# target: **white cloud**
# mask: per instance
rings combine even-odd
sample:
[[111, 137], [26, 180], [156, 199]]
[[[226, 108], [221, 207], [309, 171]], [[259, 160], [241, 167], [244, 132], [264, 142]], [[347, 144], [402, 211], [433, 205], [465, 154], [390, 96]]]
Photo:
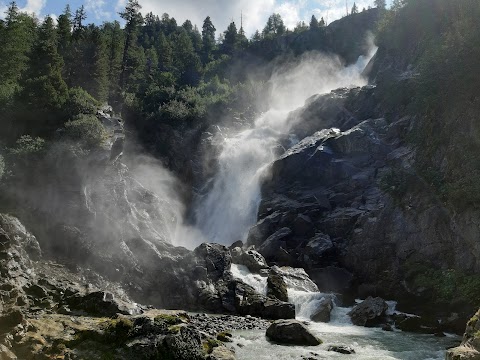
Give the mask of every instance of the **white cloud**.
[[188, 18], [201, 29], [204, 19], [208, 16], [212, 17], [212, 21], [217, 30], [217, 34], [226, 30], [229, 23], [233, 20], [240, 28], [240, 17], [243, 12], [244, 28], [247, 34], [252, 34], [257, 29], [261, 30], [264, 26], [269, 15], [274, 12], [276, 0], [203, 0], [199, 1], [185, 0], [140, 0], [143, 14], [151, 12], [160, 16], [165, 12], [176, 19], [179, 24], [183, 23]]
[[26, 6], [20, 9], [20, 10], [24, 12], [26, 12], [30, 14], [33, 13], [37, 15], [37, 16], [41, 16], [42, 12], [46, 5], [47, 0], [27, 0]]
[[107, 20], [111, 18], [112, 17], [112, 13], [108, 11], [105, 10], [106, 2], [105, 0], [86, 0], [85, 5], [85, 10], [93, 14], [97, 20]]

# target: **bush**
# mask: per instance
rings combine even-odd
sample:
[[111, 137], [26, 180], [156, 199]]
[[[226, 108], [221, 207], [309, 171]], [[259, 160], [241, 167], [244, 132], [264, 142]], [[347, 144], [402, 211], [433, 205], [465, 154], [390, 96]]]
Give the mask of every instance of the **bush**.
[[79, 115], [84, 114], [91, 115], [95, 114], [99, 105], [100, 105], [98, 101], [93, 98], [90, 94], [81, 88], [77, 87], [78, 88], [71, 88], [69, 91], [69, 98], [65, 104], [65, 108], [68, 118], [72, 118]]
[[45, 144], [46, 146], [45, 140], [39, 137], [33, 138], [29, 135], [24, 135], [19, 138], [16, 142], [14, 147], [10, 149], [10, 154], [17, 156], [26, 156], [33, 155], [41, 153], [45, 148]]
[[81, 145], [90, 149], [101, 146], [108, 136], [104, 127], [94, 115], [80, 115], [74, 120], [68, 121], [65, 125], [65, 135], [67, 139], [82, 143]]

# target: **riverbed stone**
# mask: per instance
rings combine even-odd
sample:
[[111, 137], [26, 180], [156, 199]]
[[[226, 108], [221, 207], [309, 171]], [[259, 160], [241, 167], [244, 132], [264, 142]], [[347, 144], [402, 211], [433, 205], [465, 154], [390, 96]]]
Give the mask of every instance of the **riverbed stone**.
[[355, 350], [351, 347], [344, 345], [330, 345], [329, 347], [328, 345], [327, 351], [340, 353], [343, 354], [355, 354]]
[[322, 322], [326, 323], [330, 322], [331, 317], [331, 313], [334, 307], [333, 300], [331, 296], [327, 296], [325, 297], [319, 301], [319, 305], [318, 308], [315, 313], [311, 316], [311, 320], [315, 321], [316, 322]]
[[267, 280], [267, 297], [275, 298], [281, 301], [288, 302], [288, 296], [287, 285], [282, 275], [274, 271], [270, 271]]
[[366, 326], [366, 327], [378, 325], [385, 319], [386, 312], [388, 308], [387, 303], [382, 298], [378, 297], [374, 298], [373, 297], [369, 297], [359, 304], [354, 307], [348, 314], [351, 318], [353, 324], [359, 326]]
[[296, 320], [277, 320], [268, 328], [266, 332], [266, 336], [272, 341], [281, 344], [286, 344], [308, 346], [315, 346], [319, 345], [323, 342], [309, 331], [310, 330], [302, 323]]

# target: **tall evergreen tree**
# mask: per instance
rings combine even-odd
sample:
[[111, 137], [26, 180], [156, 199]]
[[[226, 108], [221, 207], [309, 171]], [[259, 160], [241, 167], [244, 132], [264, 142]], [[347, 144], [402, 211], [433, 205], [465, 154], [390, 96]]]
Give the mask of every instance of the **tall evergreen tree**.
[[358, 14], [358, 8], [355, 2], [354, 3], [351, 10], [351, 14]]
[[163, 72], [165, 71], [169, 71], [172, 65], [173, 50], [170, 42], [161, 31], [158, 38], [157, 54], [158, 52], [158, 62], [159, 70]]
[[314, 16], [316, 15], [312, 15], [310, 23], [310, 29], [318, 29], [319, 27], [319, 23], [316, 17]]
[[57, 27], [58, 39], [58, 51], [61, 56], [66, 60], [67, 55], [69, 47], [71, 43], [72, 37], [72, 15], [69, 4], [65, 9], [63, 14], [58, 17]]
[[138, 79], [138, 74], [143, 72], [144, 64], [144, 54], [143, 49], [139, 47], [137, 40], [138, 38], [139, 26], [143, 24], [143, 19], [140, 13], [141, 6], [137, 0], [129, 0], [124, 11], [119, 14], [126, 22], [124, 33], [125, 33], [125, 42], [122, 63], [122, 69], [120, 77], [120, 85], [123, 90], [126, 90], [127, 84], [131, 84]]
[[374, 0], [374, 6], [381, 10], [385, 10], [386, 8], [386, 0]]
[[204, 64], [211, 60], [212, 54], [215, 48], [215, 35], [216, 29], [213, 24], [209, 16], [204, 20], [202, 29], [202, 33], [203, 51], [202, 56]]
[[118, 21], [114, 21], [113, 23], [106, 23], [104, 26], [104, 32], [106, 35], [106, 39], [108, 55], [108, 68], [109, 90], [109, 102], [115, 105], [119, 101], [121, 89], [120, 88], [120, 76], [122, 69], [123, 52], [124, 42], [124, 34]]
[[53, 21], [51, 17], [47, 17], [43, 23], [39, 30], [38, 40], [32, 50], [29, 70], [26, 74], [22, 93], [20, 99], [26, 101], [28, 107], [32, 109], [49, 111], [54, 110], [59, 110], [67, 100], [68, 96], [68, 89], [66, 84], [62, 77], [63, 60], [57, 51], [57, 39]]
[[225, 54], [232, 55], [236, 49], [238, 44], [238, 39], [239, 41], [236, 25], [234, 22], [231, 22], [228, 27], [226, 31], [224, 33], [224, 40], [222, 46], [222, 50]]
[[286, 32], [286, 28], [280, 14], [273, 14], [268, 18], [267, 23], [263, 31], [263, 36], [266, 37], [272, 37], [280, 35], [282, 35]]
[[84, 6], [83, 4], [79, 9], [76, 10], [75, 15], [73, 21], [73, 37], [77, 39], [81, 36], [82, 31], [84, 30], [84, 26], [83, 22], [87, 17]]
[[20, 13], [16, 2], [12, 1], [7, 8], [4, 26], [0, 34], [0, 105], [12, 99], [15, 92], [19, 90], [19, 81], [27, 69], [29, 61], [28, 55], [35, 39], [35, 31], [36, 25], [34, 19], [26, 14]]

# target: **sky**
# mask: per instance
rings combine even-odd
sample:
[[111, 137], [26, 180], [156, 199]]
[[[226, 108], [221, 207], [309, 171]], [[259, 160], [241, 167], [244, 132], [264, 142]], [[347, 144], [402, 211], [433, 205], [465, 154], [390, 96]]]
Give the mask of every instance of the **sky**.
[[[217, 29], [217, 34], [224, 31], [232, 20], [239, 26], [242, 13], [244, 29], [250, 37], [257, 29], [262, 30], [269, 16], [273, 13], [280, 13], [287, 27], [293, 29], [300, 20], [308, 23], [313, 13], [318, 19], [322, 17], [329, 23], [345, 15], [347, 4], [350, 9], [355, 1], [360, 11], [373, 5], [374, 0], [173, 0], [138, 0], [142, 7], [142, 13], [152, 12], [160, 16], [165, 12], [175, 18], [180, 25], [188, 18], [201, 29], [204, 20], [207, 15], [211, 17], [214, 25]], [[66, 5], [70, 4], [73, 11], [84, 4], [88, 17], [87, 22], [93, 22], [97, 24], [107, 21], [119, 19], [118, 12], [124, 8], [127, 0], [17, 0], [18, 5], [23, 11], [36, 14], [40, 19], [50, 14], [55, 18], [62, 13]], [[0, 12], [3, 14], [9, 1], [5, 0], [0, 0]], [[392, 0], [387, 0], [388, 4]]]

